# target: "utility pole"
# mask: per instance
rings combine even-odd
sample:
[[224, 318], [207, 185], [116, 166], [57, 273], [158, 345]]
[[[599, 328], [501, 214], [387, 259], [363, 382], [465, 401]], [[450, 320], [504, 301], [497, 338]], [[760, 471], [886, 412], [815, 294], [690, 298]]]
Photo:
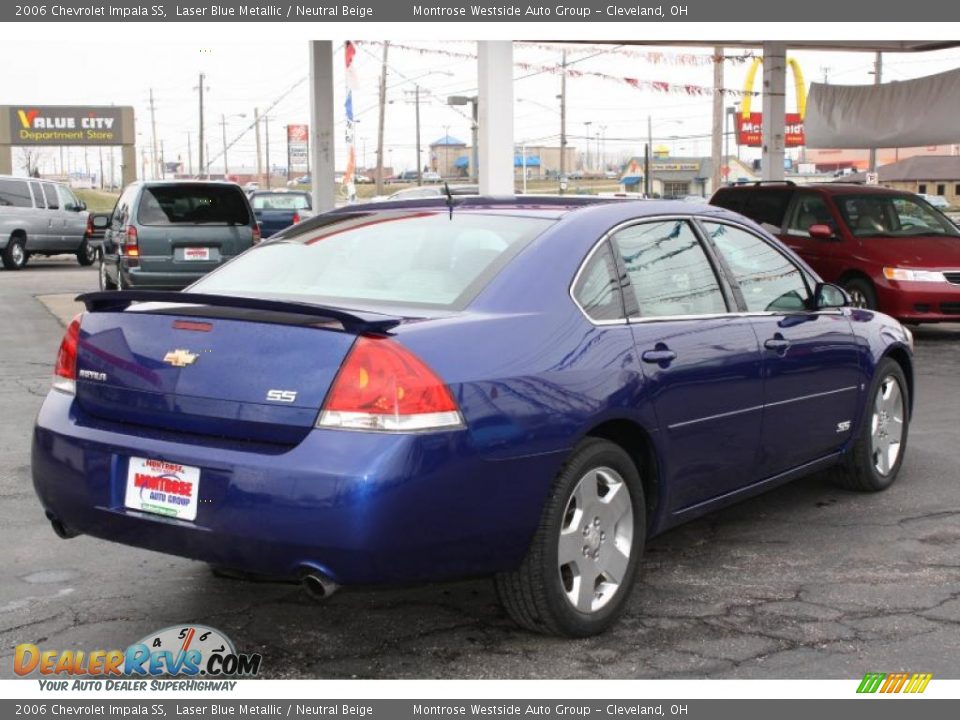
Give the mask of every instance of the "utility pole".
[[563, 49], [561, 63], [561, 79], [560, 106], [560, 136], [559, 193], [563, 195], [566, 178], [566, 147], [567, 143], [566, 130], [566, 82], [567, 52]]
[[198, 168], [201, 178], [206, 170], [204, 151], [205, 153], [204, 121], [204, 99], [203, 101], [205, 73], [199, 73], [199, 83], [198, 87], [199, 93], [199, 128], [198, 151], [199, 157]]
[[149, 105], [152, 137], [153, 173], [153, 179], [157, 179], [158, 175], [157, 168], [157, 160], [158, 156], [157, 151], [157, 142], [155, 116], [155, 105], [152, 87], [149, 92]]
[[102, 146], [98, 146], [99, 162], [99, 186], [101, 190], [104, 188], [104, 166], [103, 159]]
[[584, 124], [585, 128], [586, 146], [586, 152], [584, 162], [584, 169], [585, 173], [589, 173], [591, 171], [590, 156], [590, 126], [592, 125], [592, 121], [585, 121]]
[[651, 194], [651, 185], [650, 172], [651, 168], [652, 134], [652, 117], [648, 114], [647, 122], [648, 140], [644, 150], [644, 195], [649, 198]]
[[263, 182], [261, 146], [260, 125], [260, 117], [258, 108], [254, 108], [256, 148], [256, 155], [257, 177], [259, 182]]
[[384, 166], [383, 157], [384, 132], [386, 97], [387, 72], [388, 68], [387, 62], [388, 58], [389, 41], [385, 41], [383, 45], [382, 64], [379, 88], [379, 111], [377, 145], [377, 161], [376, 192], [379, 196], [383, 194], [383, 170]]
[[268, 115], [263, 115], [264, 125], [265, 154], [266, 172], [266, 186], [269, 190], [271, 187], [271, 179], [270, 150], [269, 119]]
[[724, 47], [714, 47], [714, 53], [713, 94], [711, 148], [711, 161], [712, 165], [711, 182], [711, 192], [715, 192], [720, 187], [722, 175], [721, 171], [722, 159], [722, 134], [724, 127], [724, 108], [722, 91], [724, 80]]
[[[874, 85], [880, 85], [882, 80], [882, 53], [878, 50], [875, 55], [874, 70]], [[877, 168], [877, 147], [871, 147], [869, 151], [869, 172], [876, 172]]]
[[165, 179], [165, 175], [166, 171], [165, 162], [164, 158], [165, 158], [164, 142], [161, 138], [160, 145], [160, 168], [161, 178]]
[[225, 114], [221, 113], [221, 120], [222, 136], [223, 152], [224, 180], [226, 180], [228, 173], [227, 147], [226, 130], [226, 119]]
[[190, 131], [187, 131], [187, 139], [188, 171], [188, 175], [193, 178], [193, 167], [191, 134]]
[[478, 182], [478, 168], [479, 156], [478, 152], [479, 138], [479, 96], [475, 96], [471, 98], [472, 110], [472, 123], [471, 127], [472, 133], [471, 163], [470, 170], [470, 178], [472, 182]]
[[423, 183], [422, 178], [421, 148], [421, 134], [420, 111], [420, 86], [416, 83], [414, 91], [415, 101], [416, 149], [417, 179], [417, 185], [421, 187]]

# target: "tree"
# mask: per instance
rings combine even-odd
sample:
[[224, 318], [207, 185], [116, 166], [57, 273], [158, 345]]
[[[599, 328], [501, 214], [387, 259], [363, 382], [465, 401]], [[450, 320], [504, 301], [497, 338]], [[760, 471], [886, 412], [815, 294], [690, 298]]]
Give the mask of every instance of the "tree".
[[40, 177], [39, 169], [39, 165], [41, 157], [40, 149], [27, 147], [20, 147], [19, 151], [20, 155], [20, 164], [25, 169], [28, 176], [33, 177]]

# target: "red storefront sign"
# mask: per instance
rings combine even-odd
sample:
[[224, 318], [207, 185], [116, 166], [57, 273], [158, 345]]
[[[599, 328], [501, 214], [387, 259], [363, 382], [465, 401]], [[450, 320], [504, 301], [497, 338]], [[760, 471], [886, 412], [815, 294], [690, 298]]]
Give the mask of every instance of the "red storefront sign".
[[[737, 114], [737, 130], [738, 144], [754, 147], [762, 147], [762, 113], [750, 113], [749, 118], [744, 118], [742, 114]], [[785, 117], [785, 147], [792, 147], [803, 146], [805, 142], [803, 122], [798, 113], [787, 113]]]

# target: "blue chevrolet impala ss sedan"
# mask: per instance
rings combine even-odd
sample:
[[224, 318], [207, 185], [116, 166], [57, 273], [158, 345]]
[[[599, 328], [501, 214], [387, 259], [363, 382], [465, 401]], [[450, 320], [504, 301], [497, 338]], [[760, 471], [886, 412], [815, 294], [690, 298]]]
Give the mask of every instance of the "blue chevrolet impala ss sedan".
[[879, 492], [894, 482], [904, 458], [913, 392], [912, 337], [898, 322], [879, 313], [852, 308], [842, 290], [821, 281], [802, 261], [757, 225], [725, 210], [686, 203], [549, 198], [452, 198], [345, 207], [291, 227], [200, 280], [182, 293], [117, 292], [82, 295], [87, 310], [70, 323], [59, 351], [52, 388], [37, 419], [31, 465], [37, 494], [54, 529], [62, 538], [83, 534], [206, 562], [221, 570], [303, 582], [314, 595], [327, 595], [342, 585], [413, 582], [490, 574], [510, 617], [531, 630], [569, 636], [599, 633], [623, 613], [647, 539], [668, 528], [808, 473], [828, 469], [844, 488]]

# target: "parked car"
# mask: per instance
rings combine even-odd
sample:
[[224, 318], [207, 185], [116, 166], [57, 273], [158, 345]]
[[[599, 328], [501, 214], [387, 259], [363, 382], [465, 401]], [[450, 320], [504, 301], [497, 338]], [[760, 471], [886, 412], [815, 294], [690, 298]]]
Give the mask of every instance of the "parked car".
[[260, 232], [246, 196], [240, 187], [234, 183], [203, 181], [152, 181], [134, 183], [126, 187], [118, 200], [105, 233], [100, 264], [100, 289], [105, 290], [139, 288], [159, 290], [180, 290], [220, 265], [248, 249], [260, 240]]
[[[374, 198], [374, 200], [409, 200], [413, 199], [442, 197], [446, 196], [446, 188], [442, 185], [434, 185], [432, 186], [421, 186], [409, 188], [395, 192], [385, 198]], [[479, 194], [479, 185], [456, 184], [448, 186], [451, 195], [475, 195]]]
[[762, 224], [806, 260], [826, 280], [841, 285], [852, 297], [856, 307], [879, 310], [906, 322], [919, 323], [960, 320], [960, 229], [918, 195], [875, 186], [840, 183], [826, 183], [801, 186], [790, 183], [757, 183], [720, 188], [709, 202], [740, 213]]
[[427, 183], [438, 183], [442, 182], [442, 177], [438, 172], [432, 171], [425, 171], [421, 173], [422, 182]]
[[363, 174], [355, 174], [355, 184], [370, 184], [374, 183], [373, 178], [367, 175]]
[[248, 195], [260, 189], [260, 184], [256, 181], [250, 181], [245, 183], [243, 187], [244, 192]]
[[32, 459], [34, 485], [47, 516], [61, 538], [81, 533], [259, 575], [301, 582], [316, 596], [329, 596], [340, 584], [403, 583], [492, 574], [507, 611], [519, 624], [536, 631], [581, 637], [603, 631], [624, 611], [647, 539], [678, 524], [813, 471], [829, 469], [842, 487], [880, 491], [894, 483], [904, 457], [913, 398], [912, 335], [884, 314], [844, 307], [849, 298], [754, 223], [728, 211], [685, 203], [604, 201], [585, 198], [459, 198], [452, 207], [443, 199], [347, 206], [291, 227], [180, 293], [93, 293], [80, 297], [88, 309], [69, 324], [57, 360], [53, 386], [36, 420]]
[[930, 194], [918, 193], [919, 196], [929, 204], [939, 210], [943, 210], [950, 207], [949, 201], [944, 197], [940, 195], [934, 195]]
[[311, 195], [305, 192], [293, 191], [258, 191], [250, 194], [249, 199], [263, 239], [268, 238], [287, 227], [312, 216], [311, 205]]
[[88, 214], [85, 203], [78, 199], [67, 184], [38, 179], [7, 176], [0, 176], [0, 259], [6, 270], [21, 270], [33, 255], [74, 254], [81, 265], [89, 266], [96, 260], [96, 252], [86, 240]]

